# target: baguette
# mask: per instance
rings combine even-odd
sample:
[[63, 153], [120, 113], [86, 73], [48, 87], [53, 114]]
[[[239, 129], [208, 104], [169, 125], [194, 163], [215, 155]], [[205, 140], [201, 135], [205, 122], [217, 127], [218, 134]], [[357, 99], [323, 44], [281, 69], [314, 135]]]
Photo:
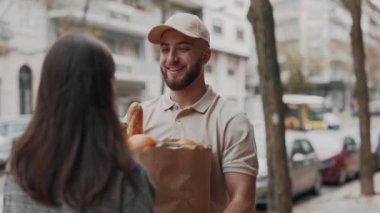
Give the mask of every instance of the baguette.
[[140, 104], [136, 102], [133, 102], [129, 107], [126, 116], [126, 126], [125, 128], [127, 137], [129, 137], [136, 134], [142, 134], [143, 132], [143, 110]]

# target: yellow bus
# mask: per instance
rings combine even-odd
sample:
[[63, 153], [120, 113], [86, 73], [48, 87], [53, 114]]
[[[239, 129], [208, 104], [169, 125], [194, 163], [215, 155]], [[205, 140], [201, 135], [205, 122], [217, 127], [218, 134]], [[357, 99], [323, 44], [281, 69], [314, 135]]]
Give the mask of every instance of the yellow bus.
[[324, 119], [324, 115], [326, 111], [325, 103], [325, 99], [321, 96], [309, 95], [289, 94], [285, 94], [283, 97], [283, 101], [285, 105], [285, 127], [287, 128], [304, 130], [319, 129], [325, 128], [326, 126]]

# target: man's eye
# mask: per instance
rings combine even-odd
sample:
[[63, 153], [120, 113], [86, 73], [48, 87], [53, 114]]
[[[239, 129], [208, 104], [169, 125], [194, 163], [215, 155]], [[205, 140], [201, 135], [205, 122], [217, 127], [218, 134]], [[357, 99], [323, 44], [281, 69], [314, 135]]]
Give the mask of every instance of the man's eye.
[[190, 50], [190, 48], [188, 47], [181, 47], [178, 49], [182, 52], [185, 52]]
[[162, 53], [166, 53], [170, 50], [167, 48], [162, 48], [160, 50]]

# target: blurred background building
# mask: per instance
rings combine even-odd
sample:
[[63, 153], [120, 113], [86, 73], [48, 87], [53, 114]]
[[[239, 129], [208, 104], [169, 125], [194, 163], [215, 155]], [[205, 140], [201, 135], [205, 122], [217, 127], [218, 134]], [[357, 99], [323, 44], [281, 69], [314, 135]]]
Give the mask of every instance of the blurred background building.
[[[339, 0], [271, 0], [274, 10], [274, 16], [276, 24], [276, 37], [278, 45], [278, 54], [282, 72], [282, 79], [287, 90], [291, 92], [295, 90], [300, 93], [310, 93], [320, 95], [327, 97], [327, 102], [333, 110], [341, 111], [348, 107], [351, 99], [355, 94], [354, 88], [355, 78], [353, 70], [353, 62], [351, 52], [351, 43], [350, 32], [352, 21], [349, 13]], [[369, 85], [372, 91], [378, 90], [380, 81], [378, 71], [379, 67], [376, 65], [371, 65], [371, 58], [377, 57], [380, 49], [379, 28], [380, 15], [378, 7], [374, 1], [363, 1], [362, 25], [367, 57], [367, 70], [369, 77]]]
[[[160, 23], [172, 14], [182, 11], [198, 15], [208, 26], [211, 36], [212, 57], [205, 70], [206, 81], [225, 98], [235, 102], [238, 108], [246, 110], [249, 116], [262, 115], [260, 94], [256, 54], [251, 26], [246, 17], [250, 4], [250, 0], [0, 0], [0, 117], [32, 113], [38, 87], [42, 62], [46, 52], [55, 39], [68, 31], [83, 30], [91, 33], [106, 43], [111, 49], [117, 65], [116, 77], [118, 110], [121, 117], [132, 101], [142, 101], [161, 94], [165, 89], [160, 73], [158, 48], [147, 41], [146, 36], [151, 27]], [[322, 95], [328, 97], [331, 107], [340, 110], [345, 108], [354, 94], [353, 85], [355, 80], [352, 68], [349, 33], [352, 19], [349, 14], [337, 0], [272, 0], [276, 25], [276, 34], [282, 79], [288, 93], [309, 93]], [[365, 36], [368, 63], [369, 83], [373, 91], [378, 90], [380, 83], [379, 63], [380, 37], [380, 15], [378, 2], [369, 0], [363, 7], [363, 29]]]
[[226, 98], [236, 102], [239, 108], [244, 109], [245, 87], [245, 75], [247, 68], [247, 61], [251, 53], [252, 30], [245, 16], [249, 6], [249, 0], [220, 1], [182, 0], [90, 0], [86, 10], [86, 0], [37, 0], [33, 1], [23, 0], [0, 0], [0, 36], [1, 40], [0, 73], [0, 116], [27, 114], [32, 113], [38, 87], [42, 60], [48, 48], [57, 37], [69, 31], [84, 29], [105, 42], [111, 49], [117, 65], [116, 77], [117, 81], [118, 103], [119, 114], [122, 116], [132, 101], [141, 101], [159, 95], [165, 90], [159, 69], [159, 57], [158, 48], [148, 42], [146, 36], [151, 27], [158, 24], [174, 13], [180, 11], [193, 13], [201, 17], [209, 27], [211, 35], [212, 59], [206, 69], [206, 78], [208, 83]]

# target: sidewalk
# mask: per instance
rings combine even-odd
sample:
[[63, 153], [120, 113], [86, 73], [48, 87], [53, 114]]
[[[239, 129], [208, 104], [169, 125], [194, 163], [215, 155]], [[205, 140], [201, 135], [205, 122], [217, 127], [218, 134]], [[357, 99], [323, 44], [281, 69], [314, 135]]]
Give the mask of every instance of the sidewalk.
[[360, 183], [358, 179], [354, 181], [346, 184], [336, 191], [330, 193], [313, 199], [300, 204], [293, 208], [293, 213], [357, 213], [361, 212], [370, 213], [380, 213], [380, 172], [377, 172], [374, 176], [374, 182], [376, 195], [372, 196], [360, 196]]

